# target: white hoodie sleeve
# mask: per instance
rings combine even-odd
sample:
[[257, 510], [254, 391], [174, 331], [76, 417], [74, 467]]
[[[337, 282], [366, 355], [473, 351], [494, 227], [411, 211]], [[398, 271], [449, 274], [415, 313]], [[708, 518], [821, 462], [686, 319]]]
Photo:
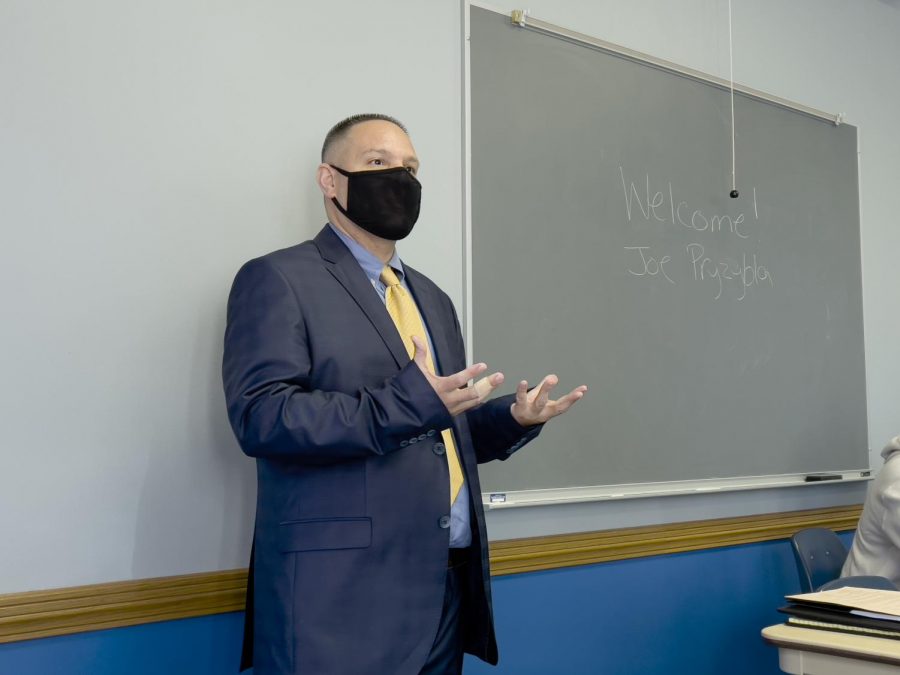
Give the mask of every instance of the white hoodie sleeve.
[[879, 476], [879, 483], [881, 488], [880, 501], [883, 508], [881, 516], [881, 528], [885, 535], [900, 552], [900, 454], [900, 436], [895, 436], [882, 452], [885, 462], [882, 472], [886, 475]]

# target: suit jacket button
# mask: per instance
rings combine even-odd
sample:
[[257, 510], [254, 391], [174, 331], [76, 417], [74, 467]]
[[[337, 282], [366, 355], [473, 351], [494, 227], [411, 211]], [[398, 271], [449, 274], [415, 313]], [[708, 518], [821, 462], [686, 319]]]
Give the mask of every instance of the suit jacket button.
[[403, 448], [407, 447], [409, 444], [410, 443], [406, 440], [402, 440], [400, 443], [400, 447]]
[[427, 436], [426, 434], [422, 434], [418, 436], [418, 440], [421, 441], [422, 441], [426, 440]]
[[427, 436], [430, 437], [434, 436], [436, 432], [434, 429], [432, 429], [427, 432]]
[[413, 437], [409, 439], [409, 443], [412, 444], [419, 442], [417, 437]]
[[444, 444], [441, 442], [436, 442], [433, 447], [433, 452], [437, 455], [441, 455], [445, 454], [446, 449]]
[[439, 519], [438, 524], [441, 529], [447, 529], [450, 525], [451, 519], [449, 515], [444, 515]]

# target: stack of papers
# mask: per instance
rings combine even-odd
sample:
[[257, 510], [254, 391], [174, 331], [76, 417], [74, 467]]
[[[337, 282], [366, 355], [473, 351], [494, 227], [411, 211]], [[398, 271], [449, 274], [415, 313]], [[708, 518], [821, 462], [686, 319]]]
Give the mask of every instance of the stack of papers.
[[796, 626], [896, 639], [900, 640], [900, 591], [847, 587], [833, 590], [786, 596], [790, 604], [778, 610], [789, 615], [787, 623]]

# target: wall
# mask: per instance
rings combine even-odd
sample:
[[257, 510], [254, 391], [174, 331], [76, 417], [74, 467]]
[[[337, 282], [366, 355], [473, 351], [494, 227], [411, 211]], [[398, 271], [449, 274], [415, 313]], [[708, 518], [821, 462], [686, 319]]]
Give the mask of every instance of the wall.
[[[6, 103], [0, 124], [0, 202], [3, 206], [0, 299], [6, 318], [0, 338], [0, 369], [8, 383], [0, 392], [7, 469], [0, 473], [0, 529], [6, 542], [0, 557], [0, 593], [244, 566], [254, 499], [252, 464], [240, 457], [225, 422], [218, 375], [225, 295], [235, 269], [247, 258], [313, 235], [323, 220], [311, 173], [322, 134], [333, 121], [358, 109], [394, 112], [408, 123], [423, 163], [425, 195], [421, 224], [401, 252], [462, 301], [460, 8], [456, 0], [315, 3], [166, 0], [155, 2], [8, 0], [0, 6], [0, 86]], [[896, 133], [900, 47], [900, 6], [892, 0], [735, 1], [735, 78], [748, 85], [827, 110], [842, 111], [861, 129], [864, 280], [871, 445], [876, 449], [896, 431], [900, 362], [893, 350], [900, 337], [893, 255], [900, 241], [893, 205], [893, 184], [900, 175], [900, 134]], [[716, 74], [727, 73], [725, 0], [613, 2], [609, 0], [538, 0], [528, 4], [535, 16]], [[861, 501], [861, 490], [830, 486], [786, 494], [769, 492], [578, 506], [491, 514], [493, 537], [780, 510], [783, 500], [797, 508]]]
[[[796, 568], [787, 540], [495, 578], [493, 582], [494, 603], [501, 658], [499, 668], [492, 668], [475, 659], [466, 660], [466, 675], [711, 675], [728, 671], [731, 675], [774, 675], [778, 673], [776, 649], [764, 644], [759, 635], [760, 628], [783, 620], [776, 610], [786, 594], [800, 591]], [[239, 655], [242, 614], [237, 613], [4, 645], [0, 645], [0, 672], [18, 675], [116, 675], [127, 672], [133, 675], [220, 675], [233, 672]], [[842, 538], [850, 545], [849, 533]]]
[[236, 673], [240, 655], [243, 612], [175, 621], [0, 645], [0, 672], [12, 675], [110, 675], [161, 675], [221, 675]]
[[498, 633], [501, 649], [501, 668], [494, 670], [472, 659], [466, 669], [467, 675], [506, 673], [518, 675], [594, 675], [601, 672], [605, 675], [697, 675], [727, 672], [732, 675], [759, 675], [778, 672], [776, 650], [764, 644], [758, 633], [764, 627], [781, 621], [775, 609], [783, 603], [783, 594], [798, 590], [795, 565], [788, 546], [783, 542], [762, 544], [620, 562], [495, 579], [493, 586]]
[[315, 235], [325, 219], [313, 178], [320, 146], [328, 126], [350, 113], [368, 109], [393, 112], [408, 120], [423, 159], [427, 197], [420, 227], [405, 250], [456, 297], [460, 297], [459, 216], [460, 205], [459, 10], [457, 3], [320, 3], [177, 0], [127, 2], [92, 0], [71, 4], [40, 0], [10, 0], [0, 3], [0, 86], [5, 104], [0, 123], [0, 203], [4, 212], [0, 250], [0, 303], [6, 317], [0, 336], [0, 369], [7, 384], [0, 392], [7, 467], [0, 474], [0, 593], [246, 566], [256, 490], [252, 463], [241, 456], [226, 421], [219, 373], [226, 297], [233, 275], [244, 260]]

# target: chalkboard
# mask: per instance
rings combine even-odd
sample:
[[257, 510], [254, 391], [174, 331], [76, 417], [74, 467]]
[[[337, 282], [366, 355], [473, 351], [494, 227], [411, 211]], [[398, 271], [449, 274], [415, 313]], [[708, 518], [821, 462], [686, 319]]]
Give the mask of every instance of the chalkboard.
[[565, 389], [585, 382], [591, 392], [573, 412], [547, 426], [540, 438], [508, 462], [483, 467], [482, 488], [490, 492], [739, 477], [857, 469], [868, 466], [860, 255], [856, 128], [838, 125], [747, 95], [737, 95], [735, 105], [738, 199], [729, 198], [731, 163], [730, 101], [727, 90], [650, 65], [513, 25], [506, 16], [472, 6], [470, 18], [471, 311], [473, 357], [505, 372], [510, 386], [523, 377], [534, 383], [545, 373], [558, 373]]

